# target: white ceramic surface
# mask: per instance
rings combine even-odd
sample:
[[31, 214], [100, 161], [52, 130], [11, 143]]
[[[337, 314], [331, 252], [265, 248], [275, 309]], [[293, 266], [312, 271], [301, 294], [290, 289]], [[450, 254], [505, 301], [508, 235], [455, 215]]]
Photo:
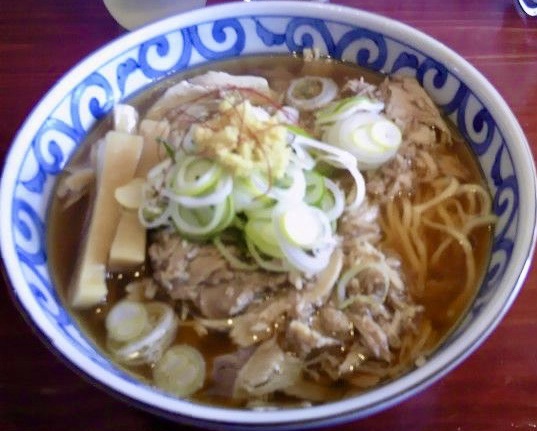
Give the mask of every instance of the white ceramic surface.
[[[100, 49], [69, 71], [46, 95], [29, 116], [16, 137], [7, 158], [0, 188], [0, 207], [1, 251], [16, 299], [35, 327], [55, 350], [88, 378], [141, 407], [186, 423], [228, 429], [289, 429], [332, 424], [364, 416], [386, 408], [422, 390], [459, 364], [492, 332], [515, 298], [527, 273], [535, 243], [536, 181], [532, 155], [521, 129], [505, 102], [481, 74], [459, 56], [440, 43], [407, 26], [376, 15], [331, 4], [282, 1], [276, 10], [271, 2], [232, 3], [198, 10], [164, 20], [126, 35]], [[51, 190], [56, 177], [94, 123], [111, 109], [113, 104], [172, 73], [210, 61], [253, 54], [298, 52], [312, 46], [333, 57], [355, 62], [375, 70], [415, 76], [459, 127], [478, 156], [493, 195], [493, 209], [500, 219], [494, 237], [491, 262], [474, 304], [463, 322], [438, 351], [421, 367], [392, 382], [359, 396], [316, 407], [267, 412], [217, 408], [176, 399], [140, 383], [116, 367], [100, 354], [63, 307], [48, 274], [46, 245], [46, 218]]]

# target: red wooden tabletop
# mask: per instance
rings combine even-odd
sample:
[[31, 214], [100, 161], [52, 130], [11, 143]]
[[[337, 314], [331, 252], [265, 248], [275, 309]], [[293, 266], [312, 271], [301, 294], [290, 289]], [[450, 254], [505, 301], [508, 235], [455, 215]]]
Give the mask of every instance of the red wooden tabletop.
[[[395, 407], [365, 419], [333, 428], [337, 430], [419, 430], [452, 431], [507, 430], [520, 431], [537, 430], [537, 268], [532, 268], [517, 300], [497, 329], [474, 354], [446, 377], [426, 390]], [[6, 282], [0, 281], [0, 430], [120, 430], [187, 429], [139, 410], [94, 387], [59, 360], [34, 334], [12, 302]], [[463, 56], [485, 75], [504, 97], [520, 121], [535, 154], [537, 150], [537, 18], [527, 18], [518, 13], [512, 0], [342, 0], [332, 2], [352, 6], [391, 17], [411, 25], [436, 38]], [[33, 106], [64, 73], [86, 55], [126, 31], [115, 23], [99, 0], [20, 0], [16, 1], [0, 0], [0, 159], [2, 163], [15, 133]]]

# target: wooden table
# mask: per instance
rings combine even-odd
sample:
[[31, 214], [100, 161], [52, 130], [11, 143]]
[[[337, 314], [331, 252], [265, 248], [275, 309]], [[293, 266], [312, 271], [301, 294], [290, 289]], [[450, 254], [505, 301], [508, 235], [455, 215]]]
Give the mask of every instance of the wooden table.
[[[537, 429], [537, 270], [533, 268], [513, 307], [492, 336], [465, 362], [445, 378], [420, 394], [393, 408], [363, 420], [339, 426], [336, 430], [436, 430], [462, 431], [495, 430], [530, 431]], [[6, 283], [2, 282], [0, 288], [0, 431], [21, 430], [121, 430], [186, 429], [138, 410], [95, 388], [67, 367], [36, 338], [11, 301]], [[537, 18], [526, 18], [519, 14], [510, 0], [345, 0], [335, 2], [373, 11], [405, 22], [442, 41], [476, 66], [502, 94], [518, 118], [533, 148], [537, 153]], [[2, 161], [16, 131], [33, 106], [56, 80], [84, 56], [125, 31], [111, 19], [100, 0], [0, 0], [0, 157]]]

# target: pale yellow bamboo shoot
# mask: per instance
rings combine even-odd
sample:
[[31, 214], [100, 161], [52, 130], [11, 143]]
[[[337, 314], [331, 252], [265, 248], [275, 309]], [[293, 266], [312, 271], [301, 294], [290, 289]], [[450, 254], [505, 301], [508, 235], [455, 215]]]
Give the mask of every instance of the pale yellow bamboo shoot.
[[118, 271], [131, 268], [142, 264], [145, 259], [146, 237], [146, 231], [139, 221], [137, 211], [124, 210], [121, 216], [110, 252], [109, 261], [108, 261], [110, 269]]
[[99, 166], [97, 176], [95, 197], [87, 230], [69, 293], [72, 306], [78, 308], [89, 308], [103, 301], [107, 296], [106, 275], [106, 266], [110, 249], [121, 215], [122, 208], [117, 202], [114, 195], [116, 189], [132, 180], [137, 168], [143, 145], [143, 140], [141, 136], [131, 135], [123, 132], [109, 131], [99, 151]]

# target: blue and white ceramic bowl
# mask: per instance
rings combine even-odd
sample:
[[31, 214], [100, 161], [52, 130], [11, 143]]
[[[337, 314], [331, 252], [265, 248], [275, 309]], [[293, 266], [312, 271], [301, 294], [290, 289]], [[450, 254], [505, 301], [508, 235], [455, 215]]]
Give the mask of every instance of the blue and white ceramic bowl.
[[[440, 43], [409, 27], [373, 14], [334, 5], [298, 2], [279, 2], [277, 9], [270, 2], [228, 4], [204, 9], [173, 17], [126, 35], [102, 48], [76, 66], [55, 85], [35, 108], [17, 135], [7, 159], [1, 183], [0, 221], [2, 254], [16, 300], [51, 346], [85, 375], [139, 406], [186, 423], [237, 429], [251, 429], [255, 426], [268, 429], [299, 428], [331, 424], [364, 416], [386, 408], [425, 388], [459, 364], [492, 332], [515, 298], [527, 273], [534, 247], [536, 216], [536, 176], [532, 156], [523, 132], [507, 105], [487, 80], [463, 59]], [[469, 313], [459, 327], [423, 366], [394, 381], [360, 396], [312, 408], [262, 412], [227, 409], [195, 404], [168, 396], [136, 381], [101, 355], [63, 306], [52, 282], [47, 265], [46, 232], [47, 212], [55, 179], [96, 121], [110, 110], [115, 103], [171, 74], [202, 63], [260, 53], [293, 53], [313, 46], [331, 57], [354, 62], [377, 71], [415, 76], [460, 129], [478, 157], [493, 195], [494, 211], [500, 219], [494, 237], [492, 257], [484, 280]]]

